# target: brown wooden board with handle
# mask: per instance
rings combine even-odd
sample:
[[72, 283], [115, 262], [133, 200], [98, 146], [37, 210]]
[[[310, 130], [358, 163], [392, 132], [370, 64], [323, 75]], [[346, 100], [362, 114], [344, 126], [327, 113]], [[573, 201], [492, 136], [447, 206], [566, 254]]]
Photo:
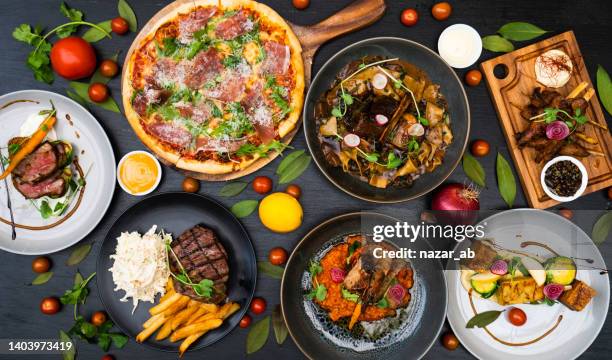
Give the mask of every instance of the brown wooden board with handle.
[[[573, 60], [574, 68], [570, 81], [563, 87], [555, 89], [565, 97], [580, 83], [584, 81], [588, 83], [587, 89], [593, 87], [574, 34], [571, 30], [550, 38], [481, 63], [481, 67], [506, 140], [529, 205], [534, 208], [543, 209], [560, 204], [545, 194], [541, 184], [540, 177], [544, 164], [537, 164], [535, 160], [535, 149], [526, 147], [519, 149], [515, 135], [528, 127], [529, 123], [521, 117], [519, 108], [529, 104], [529, 96], [536, 87], [545, 88], [536, 81], [534, 66], [537, 57], [548, 50], [557, 49], [564, 51]], [[589, 136], [597, 139], [597, 144], [584, 147], [603, 153], [605, 157], [593, 155], [580, 159], [587, 169], [589, 176], [589, 182], [584, 195], [612, 186], [612, 138], [610, 131], [588, 124], [585, 127], [585, 133]], [[607, 125], [597, 96], [591, 96], [586, 113], [589, 119], [602, 125]], [[505, 72], [506, 76], [500, 79], [493, 73], [499, 64], [498, 74]]]
[[[372, 24], [382, 17], [386, 8], [385, 0], [356, 0], [348, 6], [326, 19], [317, 24], [306, 26], [300, 26], [287, 22], [291, 27], [302, 45], [302, 55], [304, 66], [305, 83], [308, 87], [311, 77], [311, 70], [314, 56], [319, 47], [324, 43], [336, 37], [362, 28]], [[206, 181], [225, 181], [239, 178], [250, 174], [262, 168], [276, 158], [280, 153], [274, 152], [267, 157], [261, 158], [243, 170], [225, 174], [215, 175], [199, 173], [178, 169], [187, 176]], [[160, 11], [150, 19], [148, 23], [141, 30], [139, 34], [147, 34], [157, 18], [161, 18], [181, 4], [187, 2], [198, 4], [192, 0], [177, 0]], [[301, 120], [293, 130], [281, 140], [284, 144], [289, 144], [301, 127]], [[125, 58], [130, 59], [140, 40], [140, 35], [134, 41]], [[173, 165], [158, 157], [161, 162], [168, 166], [173, 167]]]

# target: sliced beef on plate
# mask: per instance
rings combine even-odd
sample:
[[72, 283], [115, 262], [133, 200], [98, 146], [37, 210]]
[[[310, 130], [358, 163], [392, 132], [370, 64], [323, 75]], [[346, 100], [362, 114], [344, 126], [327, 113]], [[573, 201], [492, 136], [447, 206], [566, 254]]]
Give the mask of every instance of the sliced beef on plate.
[[[175, 279], [174, 285], [178, 292], [200, 301], [211, 303], [220, 303], [226, 299], [227, 282], [229, 278], [229, 267], [227, 253], [222, 244], [221, 244], [212, 230], [199, 225], [196, 226], [186, 231], [173, 241], [172, 248], [179, 260], [182, 267], [186, 272], [192, 282], [197, 283], [205, 279], [213, 281], [213, 295], [209, 298], [200, 296], [195, 293], [192, 287], [186, 286]], [[176, 258], [171, 258], [171, 269], [175, 274], [181, 272], [181, 268], [176, 262]]]
[[267, 144], [274, 140], [275, 136], [275, 131], [272, 111], [269, 108], [266, 104], [263, 95], [263, 87], [259, 81], [247, 92], [243, 101], [243, 105], [262, 143]]
[[179, 21], [179, 36], [178, 38], [180, 42], [187, 44], [193, 40], [193, 34], [199, 30], [205, 27], [209, 19], [215, 15], [217, 11], [217, 7], [208, 7], [199, 9], [183, 17]]
[[64, 178], [61, 176], [62, 172], [58, 171], [50, 177], [34, 184], [28, 183], [17, 177], [12, 178], [14, 186], [26, 199], [37, 199], [46, 196], [54, 198], [63, 196], [67, 190], [67, 184]]
[[264, 41], [264, 48], [266, 56], [261, 68], [264, 74], [271, 74], [282, 75], [286, 74], [289, 68], [290, 64], [290, 50], [288, 46], [272, 41]]
[[48, 177], [58, 169], [59, 162], [58, 155], [54, 146], [48, 142], [44, 142], [32, 153], [25, 157], [13, 171], [12, 174], [20, 178], [23, 182], [30, 183], [34, 183], [42, 180]]
[[154, 135], [158, 138], [170, 144], [182, 147], [188, 146], [192, 142], [192, 137], [191, 133], [184, 128], [179, 125], [172, 122], [166, 122], [157, 117], [155, 121], [146, 125], [148, 131]]
[[185, 85], [192, 89], [198, 89], [204, 86], [208, 81], [213, 79], [222, 71], [223, 67], [219, 53], [212, 47], [206, 51], [201, 51], [190, 61], [183, 62], [181, 65], [183, 69]]
[[219, 38], [226, 40], [230, 40], [249, 31], [250, 31], [254, 28], [254, 24], [247, 14], [244, 10], [240, 10], [235, 14], [228, 18], [218, 23], [215, 30], [215, 35]]

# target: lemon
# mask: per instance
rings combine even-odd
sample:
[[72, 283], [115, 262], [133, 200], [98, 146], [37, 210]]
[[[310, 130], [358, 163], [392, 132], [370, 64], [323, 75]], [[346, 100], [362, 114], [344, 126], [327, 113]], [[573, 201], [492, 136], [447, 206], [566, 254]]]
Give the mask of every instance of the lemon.
[[266, 196], [261, 202], [259, 206], [259, 217], [264, 226], [275, 232], [281, 233], [285, 233], [293, 231], [301, 225], [303, 217], [303, 211], [299, 202], [293, 197], [287, 193], [277, 192]]

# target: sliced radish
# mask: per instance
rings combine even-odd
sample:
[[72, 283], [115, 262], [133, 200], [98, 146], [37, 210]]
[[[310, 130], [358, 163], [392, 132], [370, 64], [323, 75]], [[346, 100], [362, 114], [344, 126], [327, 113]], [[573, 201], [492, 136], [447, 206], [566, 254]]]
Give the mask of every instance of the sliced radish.
[[381, 126], [386, 124], [390, 120], [386, 116], [381, 114], [377, 114], [375, 117], [375, 120], [377, 124]]
[[423, 136], [425, 131], [423, 126], [419, 123], [414, 123], [416, 124], [411, 125], [409, 129], [408, 130], [408, 134], [412, 136]]
[[386, 76], [382, 73], [378, 73], [374, 75], [372, 79], [372, 83], [373, 87], [379, 90], [381, 90], [385, 88], [387, 84], [388, 80]]
[[345, 145], [349, 147], [357, 147], [360, 143], [360, 138], [359, 136], [355, 134], [350, 133], [346, 135], [345, 135], [343, 139]]

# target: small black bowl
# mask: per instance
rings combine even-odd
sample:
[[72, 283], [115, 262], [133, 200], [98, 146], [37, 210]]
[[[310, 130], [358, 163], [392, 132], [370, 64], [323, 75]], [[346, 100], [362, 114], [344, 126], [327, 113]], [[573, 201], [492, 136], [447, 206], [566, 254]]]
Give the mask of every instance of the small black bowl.
[[[470, 113], [468, 100], [461, 81], [450, 66], [436, 53], [423, 45], [406, 39], [387, 37], [378, 37], [364, 40], [348, 46], [329, 59], [322, 67], [313, 80], [305, 100], [303, 116], [304, 130], [308, 147], [318, 167], [329, 180], [340, 189], [353, 196], [368, 201], [382, 203], [394, 203], [414, 199], [426, 194], [444, 182], [460, 162], [468, 141], [470, 128]], [[318, 131], [315, 121], [314, 113], [315, 105], [320, 96], [329, 89], [340, 70], [349, 63], [366, 56], [380, 56], [390, 58], [396, 57], [413, 64], [423, 70], [435, 84], [441, 84], [441, 91], [448, 103], [452, 130], [454, 138], [452, 143], [448, 148], [442, 164], [432, 172], [423, 174], [411, 187], [389, 187], [384, 189], [376, 188], [343, 171], [338, 167], [333, 167], [326, 162], [317, 136]]]
[[[254, 294], [257, 276], [256, 257], [249, 235], [235, 216], [218, 202], [208, 197], [196, 194], [180, 192], [170, 192], [157, 194], [146, 198], [128, 208], [115, 222], [109, 230], [99, 252], [97, 262], [97, 281], [98, 293], [104, 307], [115, 324], [127, 335], [134, 339], [139, 332], [143, 330], [142, 324], [150, 317], [148, 310], [156, 304], [141, 301], [132, 315], [132, 301], [124, 302], [119, 301], [125, 293], [121, 291], [114, 291], [114, 285], [110, 271], [114, 261], [108, 257], [115, 253], [117, 238], [123, 232], [136, 231], [143, 234], [153, 225], [158, 225], [157, 232], [162, 230], [172, 234], [175, 239], [184, 231], [197, 224], [201, 224], [213, 230], [228, 253], [230, 272], [228, 283], [228, 299], [240, 305], [240, 310], [224, 321], [220, 327], [209, 332], [190, 347], [190, 350], [200, 349], [212, 344], [226, 336], [239, 322], [246, 312]], [[178, 351], [180, 342], [173, 343], [166, 339], [161, 341], [155, 340], [155, 333], [142, 344], [163, 351]]]

